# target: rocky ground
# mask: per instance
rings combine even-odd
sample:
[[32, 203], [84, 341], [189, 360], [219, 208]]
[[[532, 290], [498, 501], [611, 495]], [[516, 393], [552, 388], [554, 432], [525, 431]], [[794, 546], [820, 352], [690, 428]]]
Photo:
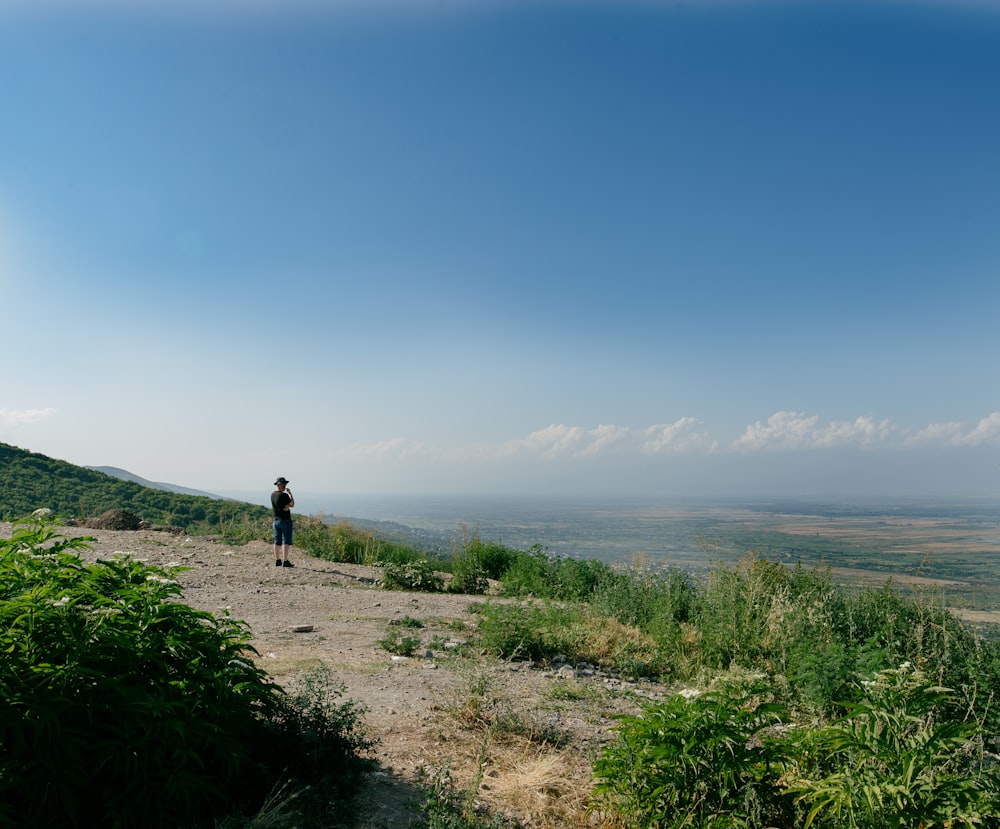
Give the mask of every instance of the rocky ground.
[[[228, 612], [249, 624], [261, 665], [280, 683], [292, 688], [305, 672], [322, 664], [330, 668], [346, 699], [357, 701], [366, 733], [377, 741], [373, 754], [379, 766], [359, 800], [361, 829], [408, 827], [421, 797], [421, 770], [450, 774], [455, 790], [496, 812], [507, 813], [533, 827], [583, 826], [592, 757], [611, 736], [617, 714], [636, 712], [643, 701], [663, 690], [649, 685], [629, 683], [579, 665], [540, 666], [491, 659], [476, 648], [476, 607], [486, 597], [389, 591], [378, 587], [378, 569], [319, 560], [293, 549], [294, 568], [275, 568], [271, 545], [260, 541], [234, 548], [211, 538], [178, 535], [156, 530], [109, 530], [67, 527], [64, 534], [91, 537], [85, 557], [93, 559], [128, 553], [154, 566], [187, 568], [178, 576], [186, 603], [200, 609]], [[396, 633], [420, 637], [421, 645], [409, 659], [390, 652], [379, 642]], [[0, 536], [10, 536], [10, 524], [0, 524]], [[403, 621], [418, 620], [423, 628], [399, 625]]]

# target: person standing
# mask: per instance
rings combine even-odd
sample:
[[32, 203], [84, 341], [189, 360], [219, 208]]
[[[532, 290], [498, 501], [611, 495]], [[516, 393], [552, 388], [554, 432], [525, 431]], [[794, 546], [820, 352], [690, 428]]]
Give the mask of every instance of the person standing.
[[288, 557], [289, 549], [293, 542], [293, 523], [290, 510], [295, 506], [294, 498], [288, 487], [289, 481], [283, 477], [279, 477], [275, 482], [276, 489], [271, 494], [271, 502], [273, 511], [274, 543], [275, 567], [295, 567]]

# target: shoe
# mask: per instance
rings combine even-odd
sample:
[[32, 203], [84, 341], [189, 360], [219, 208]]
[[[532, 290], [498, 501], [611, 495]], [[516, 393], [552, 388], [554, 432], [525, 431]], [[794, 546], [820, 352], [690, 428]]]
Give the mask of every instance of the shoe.
[[281, 559], [276, 559], [275, 564], [276, 567], [280, 567], [282, 566], [282, 562]]
[[283, 563], [282, 567], [290, 568], [295, 566], [291, 561], [285, 560]]

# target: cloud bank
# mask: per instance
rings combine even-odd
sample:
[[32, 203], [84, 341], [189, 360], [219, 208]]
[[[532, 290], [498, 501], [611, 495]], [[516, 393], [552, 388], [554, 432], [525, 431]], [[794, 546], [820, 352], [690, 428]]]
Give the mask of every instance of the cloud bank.
[[993, 412], [972, 425], [960, 422], [935, 423], [916, 431], [869, 416], [859, 416], [851, 420], [823, 420], [820, 416], [779, 410], [763, 422], [750, 423], [735, 439], [723, 440], [711, 436], [700, 419], [688, 415], [673, 422], [634, 429], [626, 426], [601, 424], [591, 428], [564, 424], [551, 424], [522, 437], [500, 442], [446, 447], [399, 437], [367, 445], [354, 444], [340, 454], [358, 459], [399, 459], [414, 457], [459, 461], [525, 460], [552, 461], [573, 458], [581, 459], [616, 456], [713, 455], [801, 451], [821, 451], [842, 448], [862, 449], [955, 448], [1000, 445], [1000, 412]]

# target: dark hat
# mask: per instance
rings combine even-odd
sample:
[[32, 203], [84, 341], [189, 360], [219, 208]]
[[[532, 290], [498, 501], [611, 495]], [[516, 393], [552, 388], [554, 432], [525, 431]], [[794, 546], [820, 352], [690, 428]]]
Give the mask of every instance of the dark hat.
[[275, 485], [282, 484], [286, 484], [286, 486], [289, 482], [286, 478], [282, 477], [280, 477], [275, 481]]

